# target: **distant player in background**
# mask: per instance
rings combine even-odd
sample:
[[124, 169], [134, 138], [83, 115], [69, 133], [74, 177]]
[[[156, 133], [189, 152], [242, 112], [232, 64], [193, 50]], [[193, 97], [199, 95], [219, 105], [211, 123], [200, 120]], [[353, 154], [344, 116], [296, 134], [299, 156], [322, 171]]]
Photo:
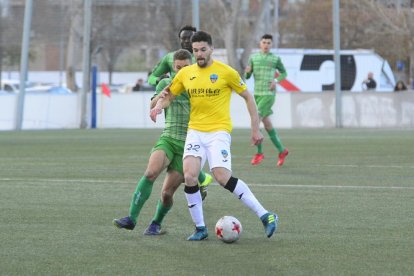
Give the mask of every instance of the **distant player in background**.
[[[165, 110], [165, 127], [158, 141], [152, 150], [144, 176], [139, 181], [130, 204], [130, 211], [128, 216], [120, 219], [115, 219], [113, 222], [115, 226], [129, 230], [133, 230], [137, 222], [137, 218], [143, 206], [149, 197], [152, 191], [153, 184], [159, 175], [167, 168], [167, 173], [163, 185], [161, 193], [161, 198], [158, 202], [155, 214], [150, 224], [143, 234], [148, 235], [157, 235], [162, 234], [161, 229], [162, 221], [173, 205], [173, 196], [180, 184], [184, 182], [183, 173], [183, 161], [184, 143], [187, 131], [190, 110], [188, 94], [184, 93], [169, 108]], [[191, 53], [184, 49], [180, 49], [174, 53], [173, 60], [174, 71], [178, 71], [182, 68], [192, 64], [192, 58]], [[151, 109], [159, 98], [159, 93], [171, 82], [171, 78], [166, 79], [162, 79], [157, 86], [155, 95], [151, 103]], [[212, 177], [207, 175], [203, 184], [203, 188], [212, 181]], [[205, 189], [202, 197], [203, 199], [206, 194]]]
[[[277, 166], [282, 166], [289, 152], [287, 148], [283, 146], [280, 138], [276, 130], [273, 126], [270, 117], [273, 113], [272, 108], [276, 98], [276, 84], [288, 76], [285, 68], [280, 58], [272, 53], [270, 51], [273, 42], [273, 38], [271, 34], [266, 34], [261, 37], [260, 44], [260, 52], [254, 54], [249, 58], [248, 65], [245, 69], [245, 78], [249, 79], [253, 73], [254, 79], [254, 96], [257, 106], [260, 119], [263, 123], [264, 127], [272, 142], [276, 147], [279, 153]], [[257, 152], [251, 161], [251, 165], [257, 165], [261, 163], [264, 157], [263, 148], [262, 143], [257, 145]], [[276, 72], [280, 73], [276, 79], [275, 76]]]
[[190, 214], [195, 225], [195, 232], [186, 239], [193, 241], [199, 241], [208, 238], [208, 233], [204, 218], [202, 200], [197, 183], [197, 176], [207, 160], [209, 162], [210, 169], [218, 183], [233, 194], [237, 198], [259, 218], [264, 226], [267, 237], [271, 237], [276, 230], [278, 218], [276, 214], [265, 209], [257, 199], [244, 181], [232, 176], [231, 153], [231, 137], [232, 125], [230, 113], [230, 101], [233, 90], [244, 99], [251, 119], [251, 140], [253, 144], [261, 143], [263, 139], [259, 126], [260, 122], [253, 96], [249, 92], [246, 85], [236, 70], [221, 62], [213, 60], [211, 56], [213, 51], [212, 39], [209, 33], [199, 31], [192, 36], [192, 47], [197, 63], [182, 69], [177, 73], [170, 86], [162, 92], [162, 96], [150, 113], [151, 119], [155, 121], [158, 114], [165, 108], [176, 101], [180, 95], [184, 93], [189, 95], [191, 109], [189, 126], [184, 148], [184, 154], [183, 167], [185, 182], [184, 190]]
[[[165, 55], [151, 72], [148, 78], [148, 83], [153, 86], [156, 86], [160, 79], [162, 79], [165, 74], [169, 74], [173, 78], [175, 74], [173, 67], [173, 57], [175, 50]], [[182, 49], [185, 49], [192, 53], [191, 39], [192, 35], [196, 32], [196, 28], [188, 25], [186, 25], [179, 30], [178, 35]]]

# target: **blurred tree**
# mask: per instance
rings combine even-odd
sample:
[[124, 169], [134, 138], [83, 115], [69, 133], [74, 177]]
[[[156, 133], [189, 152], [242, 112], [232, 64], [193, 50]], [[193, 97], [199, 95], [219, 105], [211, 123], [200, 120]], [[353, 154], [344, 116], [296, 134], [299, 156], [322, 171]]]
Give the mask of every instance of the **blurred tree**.
[[[263, 33], [263, 19], [266, 12], [270, 12], [269, 8], [270, 0], [245, 1], [239, 0], [228, 1], [212, 0], [201, 5], [202, 12], [200, 13], [202, 16], [201, 20], [205, 28], [212, 34], [214, 41], [215, 48], [224, 47], [226, 48], [228, 64], [241, 73], [242, 73], [252, 50], [254, 46], [258, 44], [258, 39]], [[238, 53], [237, 49], [243, 49], [242, 54]], [[208, 16], [212, 14], [216, 16]]]
[[[5, 67], [8, 70], [15, 69], [19, 70], [20, 59], [21, 51], [20, 47], [21, 43], [23, 23], [22, 25], [22, 19], [21, 22], [16, 22], [12, 19], [16, 16], [20, 15], [8, 8], [5, 4], [0, 1], [0, 75]], [[33, 59], [35, 55], [32, 49], [29, 54], [31, 59]]]
[[[409, 75], [414, 76], [414, 17], [413, 0], [410, 1], [410, 6], [396, 6], [396, 3], [402, 3], [402, 1], [388, 1], [395, 3], [390, 5], [387, 1], [363, 0], [342, 0], [341, 5], [341, 49], [356, 49], [361, 48], [368, 49], [372, 49], [386, 59], [393, 65], [398, 60], [406, 60], [410, 64]], [[281, 24], [282, 32], [287, 39], [282, 39], [281, 46], [289, 48], [316, 48], [331, 49], [333, 44], [332, 31], [332, 0], [306, 0], [297, 4], [294, 9], [290, 10], [289, 15]]]
[[117, 5], [113, 3], [111, 6], [103, 5], [95, 5], [94, 9], [92, 37], [91, 41], [92, 55], [91, 57], [93, 60], [102, 48], [102, 54], [106, 68], [105, 68], [109, 75], [108, 83], [112, 85], [112, 75], [115, 69], [116, 64], [122, 52], [129, 48], [132, 44], [136, 43], [137, 39], [142, 33], [139, 22], [136, 17], [138, 8], [134, 6]]
[[78, 57], [78, 49], [81, 49], [82, 28], [83, 16], [83, 0], [73, 0], [68, 3], [69, 7], [68, 12], [70, 29], [69, 30], [68, 41], [67, 45], [66, 66], [66, 84], [69, 89], [73, 91], [78, 91], [75, 75], [76, 70], [76, 66], [79, 62]]
[[[377, 1], [369, 0], [367, 4], [368, 9], [375, 15], [374, 21], [375, 20], [377, 28], [374, 30], [369, 30], [368, 33], [372, 36], [377, 36], [380, 32], [382, 40], [377, 41], [376, 45], [380, 47], [380, 52], [385, 52], [384, 56], [391, 56], [394, 65], [397, 60], [406, 60], [409, 65], [407, 67], [407, 71], [408, 77], [405, 78], [412, 84], [414, 80], [414, 1], [398, 1], [384, 4]], [[391, 44], [383, 42], [388, 40]]]

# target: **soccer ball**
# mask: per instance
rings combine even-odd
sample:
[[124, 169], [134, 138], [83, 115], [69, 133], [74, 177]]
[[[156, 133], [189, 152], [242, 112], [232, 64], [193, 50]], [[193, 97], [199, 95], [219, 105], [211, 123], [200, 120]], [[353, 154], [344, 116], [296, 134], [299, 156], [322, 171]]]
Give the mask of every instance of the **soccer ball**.
[[222, 241], [226, 243], [232, 243], [238, 240], [242, 232], [242, 226], [239, 220], [232, 216], [224, 216], [217, 221], [215, 228], [216, 236]]

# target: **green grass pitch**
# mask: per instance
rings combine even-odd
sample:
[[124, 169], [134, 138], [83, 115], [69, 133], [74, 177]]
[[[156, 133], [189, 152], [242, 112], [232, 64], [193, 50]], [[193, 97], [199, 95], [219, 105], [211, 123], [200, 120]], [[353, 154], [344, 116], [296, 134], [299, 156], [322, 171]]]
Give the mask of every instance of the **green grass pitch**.
[[[112, 219], [127, 215], [131, 196], [146, 167], [149, 152], [161, 130], [65, 130], [0, 132], [0, 275], [414, 275], [414, 130], [342, 129], [279, 130], [280, 136], [291, 152], [282, 168], [276, 168], [277, 154], [266, 135], [264, 144], [265, 160], [258, 166], [250, 166], [250, 160], [255, 150], [250, 144], [249, 130], [234, 129], [232, 147], [234, 176], [244, 180], [267, 209], [277, 212], [280, 216], [278, 233], [268, 240], [258, 218], [231, 194], [216, 184], [211, 184], [204, 206], [204, 213], [210, 236], [208, 240], [200, 242], [189, 242], [185, 239], [193, 230], [182, 187], [176, 193], [174, 207], [164, 221], [163, 228], [168, 234], [157, 237], [147, 237], [142, 234], [154, 214], [164, 174], [154, 185], [153, 193], [140, 215], [136, 229], [132, 232], [116, 229], [112, 224]], [[233, 215], [241, 221], [244, 231], [238, 243], [224, 244], [215, 238], [214, 224], [222, 215]]]

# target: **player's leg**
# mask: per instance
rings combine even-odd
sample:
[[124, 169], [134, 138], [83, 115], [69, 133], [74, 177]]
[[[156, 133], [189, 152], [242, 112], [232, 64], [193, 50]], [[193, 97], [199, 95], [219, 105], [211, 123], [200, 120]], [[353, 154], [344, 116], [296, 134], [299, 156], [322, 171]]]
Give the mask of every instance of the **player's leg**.
[[190, 129], [187, 133], [186, 144], [185, 142], [183, 157], [183, 167], [185, 183], [184, 190], [188, 205], [189, 211], [196, 228], [195, 232], [190, 237], [189, 235], [188, 240], [195, 241], [206, 239], [208, 235], [205, 225], [203, 213], [202, 198], [199, 191], [198, 180], [198, 176], [205, 159], [205, 154], [202, 142], [202, 133]]
[[282, 166], [285, 160], [285, 159], [289, 152], [287, 148], [283, 146], [283, 145], [279, 136], [276, 130], [273, 126], [269, 116], [263, 118], [263, 122], [266, 130], [272, 142], [276, 147], [279, 152], [279, 156], [278, 154], [279, 159], [277, 165], [278, 166]]
[[143, 206], [150, 196], [152, 191], [153, 184], [159, 175], [168, 165], [173, 154], [169, 149], [170, 147], [168, 143], [164, 138], [160, 138], [157, 143], [152, 150], [147, 166], [147, 168], [144, 174], [138, 182], [130, 203], [129, 216], [122, 218], [113, 220], [114, 225], [119, 228], [123, 228], [129, 230], [133, 230], [137, 222], [137, 219], [141, 210]]
[[[264, 158], [263, 147], [263, 143], [261, 143], [256, 146], [257, 150], [256, 153], [251, 160], [251, 164], [253, 165], [257, 165], [261, 163]], [[263, 114], [262, 116], [262, 112], [264, 112], [263, 103], [263, 98], [264, 97], [255, 95], [256, 96], [254, 96], [258, 111], [260, 119], [262, 120]]]
[[130, 204], [130, 216], [135, 222], [143, 206], [150, 196], [152, 191], [153, 184], [160, 174], [167, 166], [169, 162], [167, 156], [163, 150], [156, 150], [151, 154], [148, 165], [143, 177], [139, 181]]
[[[262, 222], [264, 226], [267, 237], [271, 237], [277, 229], [278, 216], [274, 213], [267, 211], [257, 199], [248, 186], [243, 180], [231, 176], [227, 182], [224, 187], [226, 189], [233, 193], [238, 199], [242, 201], [242, 203], [255, 213], [259, 217]], [[221, 172], [217, 172], [218, 175]]]
[[202, 240], [208, 237], [207, 230], [204, 220], [203, 211], [203, 206], [201, 193], [199, 192], [199, 188], [197, 178], [197, 174], [201, 167], [201, 161], [200, 157], [190, 156], [185, 156], [183, 163], [184, 169], [185, 185], [184, 190], [188, 205], [189, 211], [196, 229], [192, 235], [188, 237], [188, 240]]
[[[239, 200], [259, 217], [264, 225], [267, 236], [270, 237], [276, 229], [277, 225], [277, 215], [267, 211], [257, 199], [245, 182], [232, 176], [231, 167], [230, 138], [226, 139], [224, 135], [223, 137], [215, 142], [208, 150], [207, 154], [210, 166], [212, 169], [213, 174], [218, 183], [226, 189], [233, 193]], [[222, 152], [226, 152], [226, 159], [222, 156], [214, 154], [218, 149], [221, 149]]]
[[[164, 233], [161, 230], [161, 225], [165, 217], [173, 205], [173, 198], [174, 194], [180, 185], [184, 180], [182, 173], [175, 170], [169, 170], [164, 180], [161, 192], [161, 199], [157, 202], [156, 212], [149, 226], [144, 232], [145, 235], [159, 235]], [[181, 164], [183, 162], [180, 160]]]
[[273, 126], [271, 120], [269, 116], [267, 116], [262, 119], [265, 129], [269, 136], [269, 137], [274, 145], [275, 145], [279, 152], [279, 153], [283, 152], [284, 148], [284, 147], [278, 134], [276, 130]]

